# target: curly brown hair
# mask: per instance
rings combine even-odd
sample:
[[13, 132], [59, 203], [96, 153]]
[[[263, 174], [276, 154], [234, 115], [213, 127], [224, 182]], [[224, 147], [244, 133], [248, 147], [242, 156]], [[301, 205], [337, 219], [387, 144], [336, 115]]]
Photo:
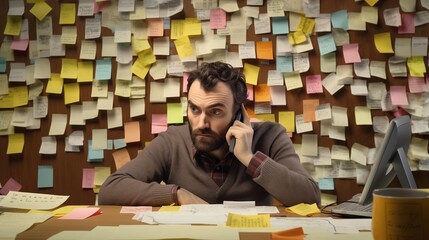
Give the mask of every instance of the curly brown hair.
[[202, 63], [198, 69], [191, 72], [188, 78], [188, 82], [187, 87], [188, 93], [192, 84], [195, 80], [199, 80], [204, 90], [207, 91], [215, 87], [218, 82], [223, 82], [229, 86], [233, 94], [234, 100], [234, 105], [239, 108], [239, 107], [247, 98], [247, 88], [244, 76], [241, 72], [235, 69], [229, 64], [222, 62], [219, 61], [215, 62], [206, 62]]

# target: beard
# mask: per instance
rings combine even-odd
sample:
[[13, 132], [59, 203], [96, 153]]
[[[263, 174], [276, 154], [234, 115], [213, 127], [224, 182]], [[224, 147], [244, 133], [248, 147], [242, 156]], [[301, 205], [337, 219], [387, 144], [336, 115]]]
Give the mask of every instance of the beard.
[[[226, 141], [225, 137], [227, 129], [229, 128], [224, 129], [221, 134], [219, 134], [215, 132], [210, 129], [198, 129], [192, 130], [191, 124], [190, 126], [189, 124], [189, 129], [191, 134], [191, 138], [194, 145], [196, 149], [200, 152], [205, 153], [209, 153], [220, 148], [225, 146], [226, 145]], [[200, 136], [200, 135], [204, 135], [205, 136]]]

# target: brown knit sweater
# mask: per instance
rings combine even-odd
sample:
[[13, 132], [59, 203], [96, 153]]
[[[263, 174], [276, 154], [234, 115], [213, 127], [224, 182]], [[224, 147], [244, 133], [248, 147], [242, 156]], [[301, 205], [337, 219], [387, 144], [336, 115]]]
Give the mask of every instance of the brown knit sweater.
[[[98, 202], [102, 205], [147, 205], [156, 206], [173, 204], [172, 189], [175, 185], [179, 185], [203, 199], [209, 203], [221, 203], [225, 201], [255, 201], [257, 205], [271, 205], [273, 196], [287, 207], [300, 203], [315, 203], [320, 204], [320, 191], [316, 183], [309, 175], [301, 164], [290, 139], [287, 135], [285, 130], [280, 124], [269, 122], [262, 123], [252, 123], [254, 130], [253, 144], [252, 148], [254, 153], [259, 151], [270, 157], [263, 163], [259, 177], [253, 178], [246, 172], [246, 167], [238, 161], [234, 161], [223, 185], [219, 187], [204, 170], [199, 167], [193, 156], [192, 143], [188, 126], [170, 126], [166, 132], [161, 133], [134, 159], [107, 178], [100, 190]], [[165, 184], [159, 184], [162, 180]]]

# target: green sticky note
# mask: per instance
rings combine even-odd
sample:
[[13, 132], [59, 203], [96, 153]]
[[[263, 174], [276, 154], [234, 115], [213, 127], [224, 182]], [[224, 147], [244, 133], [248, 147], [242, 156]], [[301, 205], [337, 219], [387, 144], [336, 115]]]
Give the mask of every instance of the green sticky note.
[[183, 124], [183, 120], [182, 105], [181, 103], [168, 103], [167, 106], [167, 123], [170, 124]]

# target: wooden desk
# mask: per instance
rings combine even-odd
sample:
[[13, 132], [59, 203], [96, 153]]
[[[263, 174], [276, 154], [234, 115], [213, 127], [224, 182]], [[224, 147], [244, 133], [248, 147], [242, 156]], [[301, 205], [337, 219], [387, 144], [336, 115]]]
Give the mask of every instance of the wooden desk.
[[[36, 224], [29, 229], [17, 235], [16, 239], [46, 239], [60, 232], [65, 231], [77, 230], [84, 231], [90, 230], [98, 226], [108, 226], [131, 225], [145, 225], [144, 223], [131, 219], [135, 214], [127, 213], [120, 213], [121, 206], [99, 206], [102, 210], [102, 214], [94, 216], [81, 220], [58, 220], [58, 217], [54, 217], [49, 219], [43, 223], [39, 224]], [[270, 234], [261, 232], [262, 233], [240, 234], [240, 239], [269, 239]], [[299, 217], [299, 215], [285, 212], [284, 207], [279, 207], [279, 214], [272, 214], [273, 217]], [[318, 214], [313, 217], [329, 217], [332, 215], [322, 214]]]

